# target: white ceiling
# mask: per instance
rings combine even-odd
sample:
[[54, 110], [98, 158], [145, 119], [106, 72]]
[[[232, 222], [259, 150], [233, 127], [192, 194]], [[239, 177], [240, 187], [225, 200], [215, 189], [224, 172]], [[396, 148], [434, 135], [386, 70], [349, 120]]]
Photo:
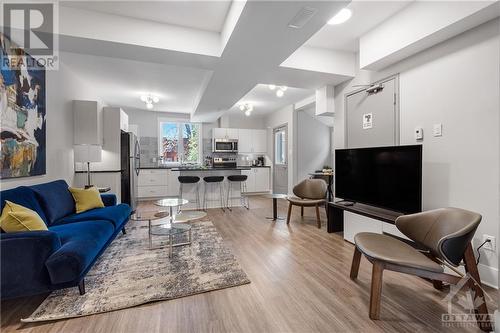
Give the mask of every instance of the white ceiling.
[[252, 112], [252, 116], [262, 116], [302, 100], [316, 93], [312, 90], [288, 87], [284, 94], [284, 96], [280, 98], [276, 96], [276, 90], [274, 91], [270, 90], [267, 84], [258, 84], [249, 92], [235, 105], [230, 110], [230, 114], [237, 113], [243, 113], [239, 108], [240, 104], [250, 103], [254, 106], [254, 110]]
[[60, 2], [63, 6], [95, 11], [138, 19], [152, 21], [208, 31], [221, 32], [229, 9], [232, 1], [228, 0], [224, 1], [210, 1], [205, 1], [66, 1]]
[[193, 110], [197, 96], [203, 85], [209, 78], [212, 72], [206, 70], [150, 63], [114, 58], [68, 53], [60, 53], [62, 63], [76, 73], [78, 77], [89, 83], [93, 91], [99, 94], [98, 98], [108, 105], [123, 107], [126, 111], [127, 107], [147, 110], [145, 104], [140, 99], [141, 94], [152, 93], [160, 97], [159, 103], [155, 104], [154, 111], [189, 113]]
[[352, 1], [346, 8], [352, 9], [352, 15], [351, 19], [344, 23], [339, 25], [326, 25], [321, 29], [311, 38], [307, 41], [305, 45], [315, 47], [354, 52], [357, 52], [359, 47], [358, 40], [363, 34], [372, 29], [408, 5], [413, 1]]

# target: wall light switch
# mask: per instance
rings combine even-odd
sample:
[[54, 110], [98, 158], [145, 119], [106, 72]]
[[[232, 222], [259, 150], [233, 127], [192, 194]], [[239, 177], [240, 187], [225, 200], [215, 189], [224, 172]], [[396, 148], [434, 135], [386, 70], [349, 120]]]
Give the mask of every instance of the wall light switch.
[[423, 140], [423, 128], [419, 127], [418, 127], [416, 128], [415, 129], [415, 139], [418, 140]]
[[434, 137], [441, 137], [442, 135], [442, 124], [434, 124], [433, 129], [433, 133]]

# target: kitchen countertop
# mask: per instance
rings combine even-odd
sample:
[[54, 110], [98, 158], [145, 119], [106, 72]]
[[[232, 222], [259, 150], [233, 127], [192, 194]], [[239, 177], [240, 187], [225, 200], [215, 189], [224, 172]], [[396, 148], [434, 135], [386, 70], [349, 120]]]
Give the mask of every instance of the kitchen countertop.
[[270, 168], [270, 166], [238, 166], [235, 168], [224, 168], [202, 167], [186, 167], [164, 166], [142, 166], [144, 167], [140, 167], [140, 169], [169, 169], [173, 171], [203, 171], [224, 170], [248, 170], [251, 168]]
[[229, 168], [215, 167], [217, 168], [211, 167], [175, 167], [170, 170], [175, 171], [217, 171], [236, 170], [250, 170], [250, 166], [240, 166], [236, 167]]

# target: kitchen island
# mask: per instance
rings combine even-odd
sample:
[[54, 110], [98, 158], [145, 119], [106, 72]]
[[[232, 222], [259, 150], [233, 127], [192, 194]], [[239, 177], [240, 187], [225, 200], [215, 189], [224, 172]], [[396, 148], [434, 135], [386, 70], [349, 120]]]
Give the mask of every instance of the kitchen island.
[[[208, 184], [204, 182], [203, 178], [209, 176], [223, 176], [225, 180], [221, 183], [223, 190], [223, 201], [226, 206], [227, 190], [229, 185], [227, 177], [233, 175], [238, 175], [242, 174], [242, 171], [249, 171], [252, 169], [248, 166], [226, 167], [215, 167], [191, 166], [173, 167], [171, 172], [178, 172], [180, 176], [196, 176], [200, 178], [198, 185], [200, 200], [200, 207], [203, 208], [205, 199], [207, 208], [220, 208], [220, 194], [218, 184]], [[182, 197], [190, 201], [186, 208], [196, 209], [196, 184], [183, 184]], [[237, 207], [242, 205], [239, 199], [230, 199], [228, 205], [231, 207]], [[234, 184], [232, 190], [232, 196], [237, 197], [241, 195], [238, 184]]]
[[[227, 177], [231, 175], [236, 175], [243, 174], [249, 176], [246, 183], [248, 192], [253, 193], [262, 193], [269, 192], [270, 176], [270, 167], [264, 167], [245, 166], [227, 167], [186, 166], [144, 165], [140, 168], [139, 179], [139, 200], [153, 200], [168, 197], [178, 197], [180, 194], [180, 184], [178, 180], [178, 176], [197, 176], [201, 179], [198, 184], [200, 196], [200, 207], [203, 207], [203, 198], [206, 185], [202, 177], [211, 176], [224, 176], [223, 187], [224, 199], [223, 197], [224, 204], [226, 203], [227, 189], [228, 184]], [[183, 197], [191, 202], [187, 205], [183, 206], [183, 209], [197, 209], [195, 201], [196, 195], [196, 184], [185, 184], [183, 190]], [[208, 185], [206, 195], [208, 208], [220, 208], [220, 200], [218, 188]], [[232, 207], [242, 206], [239, 199], [232, 199], [229, 204]], [[239, 186], [234, 184], [232, 195], [236, 197], [240, 195]]]

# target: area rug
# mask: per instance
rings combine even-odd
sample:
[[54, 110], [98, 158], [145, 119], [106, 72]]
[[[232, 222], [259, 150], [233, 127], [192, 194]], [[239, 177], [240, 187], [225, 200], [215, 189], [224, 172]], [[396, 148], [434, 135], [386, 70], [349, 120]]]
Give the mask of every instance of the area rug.
[[[21, 322], [37, 322], [84, 316], [127, 308], [155, 301], [168, 300], [196, 294], [250, 283], [249, 279], [230, 250], [224, 244], [222, 238], [210, 221], [192, 223], [192, 246], [175, 247], [172, 258], [168, 258], [167, 248], [148, 250], [148, 229], [146, 225], [138, 223], [127, 228], [127, 234], [118, 236], [100, 258], [85, 278], [86, 294], [81, 296], [76, 287], [52, 292], [32, 314]], [[154, 240], [161, 240], [162, 236], [155, 236]]]

